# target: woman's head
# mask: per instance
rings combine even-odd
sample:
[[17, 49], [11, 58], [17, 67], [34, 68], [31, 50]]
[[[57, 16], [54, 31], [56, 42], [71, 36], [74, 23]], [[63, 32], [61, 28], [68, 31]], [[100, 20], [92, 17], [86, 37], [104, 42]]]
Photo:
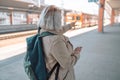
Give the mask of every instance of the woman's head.
[[61, 28], [61, 10], [53, 5], [49, 5], [51, 6], [48, 6], [44, 9], [43, 10], [40, 15], [40, 18], [38, 23], [38, 27], [42, 27], [40, 28], [50, 31], [58, 31], [58, 33]]

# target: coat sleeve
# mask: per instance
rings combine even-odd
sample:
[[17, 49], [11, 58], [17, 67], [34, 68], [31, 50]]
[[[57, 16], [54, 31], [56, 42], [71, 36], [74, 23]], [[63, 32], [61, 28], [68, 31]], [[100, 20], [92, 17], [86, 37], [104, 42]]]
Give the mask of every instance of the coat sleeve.
[[69, 53], [69, 52], [64, 40], [63, 40], [60, 38], [59, 38], [53, 42], [53, 45], [51, 51], [52, 56], [55, 58], [62, 68], [69, 68], [69, 67], [74, 65], [76, 63], [77, 59], [75, 56], [71, 55], [72, 53], [73, 52]]

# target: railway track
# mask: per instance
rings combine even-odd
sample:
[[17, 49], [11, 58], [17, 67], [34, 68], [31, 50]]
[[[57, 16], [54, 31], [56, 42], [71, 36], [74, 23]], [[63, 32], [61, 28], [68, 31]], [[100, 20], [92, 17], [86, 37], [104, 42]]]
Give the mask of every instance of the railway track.
[[21, 32], [9, 33], [0, 35], [0, 40], [12, 39], [13, 38], [22, 37], [32, 35], [36, 33], [37, 31], [38, 30], [33, 30], [31, 31], [25, 31]]
[[32, 24], [22, 24], [20, 25], [0, 25], [0, 40], [3, 40], [15, 38], [25, 36], [32, 35], [36, 33], [37, 27], [36, 25]]

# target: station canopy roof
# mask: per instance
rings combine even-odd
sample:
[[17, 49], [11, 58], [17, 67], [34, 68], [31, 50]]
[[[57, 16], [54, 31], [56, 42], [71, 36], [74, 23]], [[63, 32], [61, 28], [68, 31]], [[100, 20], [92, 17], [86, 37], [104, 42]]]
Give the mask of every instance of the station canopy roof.
[[[44, 7], [45, 6], [40, 6], [40, 7], [36, 5], [35, 5], [34, 1], [30, 0], [29, 0], [25, 2], [23, 1], [25, 0], [0, 0], [0, 10], [13, 10], [18, 11], [16, 10], [21, 11], [26, 11], [31, 12], [40, 13], [40, 12]], [[29, 2], [28, 3], [28, 1], [29, 1]]]
[[[25, 3], [24, 0], [0, 0], [0, 10], [6, 10], [4, 9], [8, 10], [12, 10], [25, 11], [31, 12], [40, 13], [45, 6], [43, 6], [43, 5], [39, 7], [40, 6], [36, 5], [34, 1], [30, 0], [25, 0]], [[110, 6], [113, 10], [114, 9], [116, 14], [120, 14], [120, 0], [106, 0], [106, 1]]]
[[[38, 6], [39, 5], [34, 2], [35, 1], [29, 0], [0, 0], [0, 10], [6, 10], [11, 11], [9, 10], [16, 11], [23, 11], [33, 13], [40, 13], [42, 10], [46, 5], [42, 5]], [[67, 12], [70, 12], [72, 10], [68, 10], [64, 9], [66, 13]]]
[[109, 4], [111, 8], [115, 10], [115, 14], [120, 14], [120, 0], [106, 0], [108, 4]]

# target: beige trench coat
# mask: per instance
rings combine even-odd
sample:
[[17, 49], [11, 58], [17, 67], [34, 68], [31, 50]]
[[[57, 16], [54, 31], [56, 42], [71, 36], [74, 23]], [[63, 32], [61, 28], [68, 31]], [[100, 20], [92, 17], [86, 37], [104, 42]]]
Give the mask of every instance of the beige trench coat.
[[[57, 61], [60, 65], [59, 75], [58, 77], [59, 79], [57, 80], [75, 80], [74, 70], [73, 67], [78, 59], [79, 59], [79, 54], [74, 54], [73, 46], [72, 45], [69, 41], [68, 38], [63, 35], [53, 35], [51, 36], [47, 36], [43, 38], [44, 51], [46, 56], [46, 64], [48, 69], [51, 70], [56, 63]], [[54, 79], [55, 77], [55, 72], [54, 72], [49, 80], [56, 80]]]

